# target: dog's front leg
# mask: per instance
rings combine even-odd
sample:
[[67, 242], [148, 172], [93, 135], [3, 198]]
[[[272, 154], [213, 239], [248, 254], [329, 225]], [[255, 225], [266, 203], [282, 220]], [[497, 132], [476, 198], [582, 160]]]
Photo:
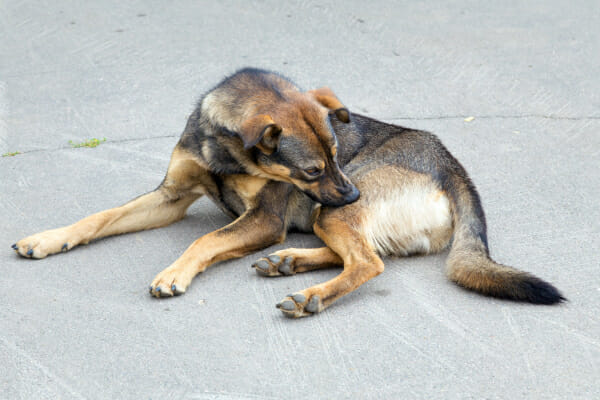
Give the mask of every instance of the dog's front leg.
[[150, 293], [157, 297], [167, 297], [184, 293], [194, 277], [212, 264], [224, 260], [241, 257], [255, 251], [284, 240], [286, 233], [283, 214], [261, 207], [249, 210], [232, 223], [220, 229], [199, 238], [170, 266], [157, 275], [150, 286]]

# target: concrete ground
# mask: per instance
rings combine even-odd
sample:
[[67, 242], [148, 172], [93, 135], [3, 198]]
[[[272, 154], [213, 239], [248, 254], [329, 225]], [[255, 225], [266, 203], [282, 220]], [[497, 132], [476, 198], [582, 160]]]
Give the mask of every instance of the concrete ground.
[[[349, 1], [326, 2], [234, 1], [218, 2], [68, 1], [42, 2], [6, 0], [0, 3], [0, 153], [21, 152], [0, 158], [0, 284], [3, 294], [0, 310], [0, 398], [5, 399], [415, 399], [600, 399], [600, 276], [598, 252], [600, 245], [600, 28], [600, 4], [596, 1], [419, 2]], [[320, 242], [311, 235], [292, 234], [286, 243], [238, 260], [221, 263], [197, 278], [184, 296], [166, 300], [152, 299], [146, 291], [150, 281], [196, 238], [229, 222], [206, 198], [194, 204], [183, 221], [166, 228], [105, 239], [38, 262], [20, 258], [9, 248], [12, 243], [33, 233], [71, 223], [91, 213], [115, 206], [156, 187], [163, 177], [172, 150], [198, 97], [227, 74], [247, 65], [280, 71], [307, 89], [329, 84], [351, 110], [388, 121], [434, 131], [467, 168], [479, 189], [487, 214], [492, 255], [500, 262], [522, 268], [554, 283], [570, 301], [553, 308], [496, 300], [462, 290], [444, 279], [445, 253], [436, 256], [385, 259], [386, 271], [315, 318], [286, 320], [274, 306], [285, 294], [334, 277], [335, 269], [270, 280], [256, 275], [249, 265], [258, 257], [280, 247], [314, 247]], [[68, 144], [92, 138], [107, 138], [97, 148], [73, 148]]]

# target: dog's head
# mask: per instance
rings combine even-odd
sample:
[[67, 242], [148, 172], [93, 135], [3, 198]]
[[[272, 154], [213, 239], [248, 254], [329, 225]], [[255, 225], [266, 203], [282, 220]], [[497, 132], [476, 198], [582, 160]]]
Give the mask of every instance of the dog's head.
[[325, 87], [304, 93], [297, 92], [290, 100], [270, 105], [269, 110], [247, 119], [242, 125], [239, 133], [247, 150], [251, 149], [256, 152], [256, 163], [261, 172], [273, 179], [292, 183], [315, 201], [328, 206], [341, 206], [356, 201], [359, 196], [359, 191], [342, 172], [337, 161], [337, 139], [329, 121], [329, 114], [345, 123], [350, 122], [350, 114], [330, 89]]

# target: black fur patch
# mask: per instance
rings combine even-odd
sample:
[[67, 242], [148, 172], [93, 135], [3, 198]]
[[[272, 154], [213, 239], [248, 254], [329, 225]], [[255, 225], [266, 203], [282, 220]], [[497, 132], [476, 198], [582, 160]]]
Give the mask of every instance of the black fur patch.
[[519, 297], [515, 300], [522, 300], [536, 304], [546, 304], [548, 305], [562, 302], [566, 300], [559, 291], [559, 290], [549, 283], [531, 275], [526, 275], [525, 278], [516, 284], [516, 291]]

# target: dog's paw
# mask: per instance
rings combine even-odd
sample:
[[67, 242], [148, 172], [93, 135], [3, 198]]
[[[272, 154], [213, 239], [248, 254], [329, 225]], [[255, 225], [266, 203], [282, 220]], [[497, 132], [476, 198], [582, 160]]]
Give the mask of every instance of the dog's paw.
[[282, 257], [276, 254], [272, 254], [265, 258], [262, 258], [255, 262], [252, 266], [258, 274], [269, 277], [277, 276], [286, 275], [286, 276], [295, 274], [293, 262], [294, 261], [293, 257], [289, 256]]
[[312, 315], [321, 311], [325, 308], [319, 295], [308, 295], [302, 292], [298, 292], [296, 293], [287, 295], [283, 300], [276, 305], [283, 313], [286, 317], [296, 318], [308, 316]]
[[64, 228], [60, 228], [39, 233], [20, 240], [11, 246], [18, 254], [24, 257], [39, 259], [44, 258], [48, 255], [67, 251], [74, 247], [77, 243], [70, 239], [68, 233]]
[[161, 272], [155, 277], [150, 286], [149, 289], [150, 294], [155, 297], [172, 297], [172, 296], [184, 294], [187, 288], [190, 284], [195, 274], [191, 274], [187, 269], [174, 264]]

